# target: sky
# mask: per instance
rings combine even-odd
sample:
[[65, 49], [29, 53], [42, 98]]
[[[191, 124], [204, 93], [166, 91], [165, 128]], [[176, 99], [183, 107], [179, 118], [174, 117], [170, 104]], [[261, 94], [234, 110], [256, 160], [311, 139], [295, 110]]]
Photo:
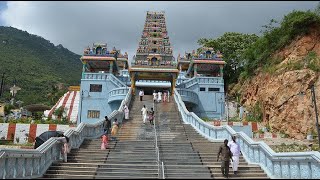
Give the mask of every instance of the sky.
[[85, 48], [95, 42], [107, 43], [109, 48], [115, 47], [123, 52], [128, 52], [130, 61], [135, 53], [142, 34], [147, 11], [165, 11], [167, 29], [170, 41], [173, 48], [173, 52], [175, 57], [179, 54], [183, 55], [186, 50], [188, 52], [199, 47], [197, 40], [201, 38], [217, 38], [226, 32], [253, 33], [259, 35], [263, 25], [268, 24], [271, 19], [281, 20], [283, 16], [294, 10], [303, 10], [314, 9], [320, 1], [77, 1], [21, 1], [2, 1], [0, 4], [0, 26], [10, 26], [41, 36], [56, 45], [61, 44], [75, 53], [82, 55]]

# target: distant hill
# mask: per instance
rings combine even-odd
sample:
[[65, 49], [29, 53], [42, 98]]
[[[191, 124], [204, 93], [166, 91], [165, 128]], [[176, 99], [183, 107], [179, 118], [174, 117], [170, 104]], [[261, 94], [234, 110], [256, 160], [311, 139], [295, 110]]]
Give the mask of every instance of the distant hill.
[[27, 32], [11, 27], [0, 26], [0, 83], [3, 72], [5, 75], [5, 91], [2, 99], [9, 100], [9, 89], [13, 84], [14, 79], [16, 79], [16, 85], [22, 88], [17, 94], [16, 99], [24, 102], [23, 106], [30, 104], [43, 104], [52, 105], [60, 98], [70, 85], [80, 85], [82, 66], [80, 59], [81, 56], [74, 53], [65, 48], [61, 45], [55, 46], [49, 41], [39, 36], [30, 34]]

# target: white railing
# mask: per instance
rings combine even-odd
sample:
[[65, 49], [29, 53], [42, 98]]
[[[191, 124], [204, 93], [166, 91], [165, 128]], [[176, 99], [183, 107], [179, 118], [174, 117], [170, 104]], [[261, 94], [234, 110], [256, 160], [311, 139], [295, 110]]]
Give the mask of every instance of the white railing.
[[[153, 126], [155, 134], [155, 150], [157, 158], [158, 172], [158, 176], [159, 180], [161, 178], [160, 175], [160, 155], [159, 151], [158, 142], [157, 133], [155, 123], [156, 125], [156, 120], [155, 115], [153, 121]], [[162, 173], [162, 179], [165, 179], [164, 170], [164, 165], [163, 161], [161, 161]], [[156, 111], [155, 109], [154, 102], [153, 103], [153, 110]]]
[[223, 78], [219, 77], [194, 77], [188, 80], [186, 80], [180, 83], [178, 87], [183, 88], [189, 88], [194, 85], [197, 84], [223, 84], [224, 82]]
[[198, 104], [198, 94], [193, 91], [184, 89], [177, 89], [177, 90], [184, 101], [192, 102], [196, 104]]
[[[158, 142], [156, 128], [155, 123], [156, 125], [155, 121], [156, 123], [155, 118], [155, 117], [154, 115], [153, 124], [155, 139], [155, 151], [157, 159], [158, 171], [158, 178], [160, 178], [160, 163], [159, 165], [160, 159], [159, 150], [158, 146]], [[154, 101], [153, 103], [153, 109], [155, 113], [156, 109], [155, 111]]]
[[84, 73], [84, 77], [81, 79], [86, 80], [107, 80], [109, 75], [111, 74], [107, 73]]
[[82, 80], [109, 80], [113, 83], [118, 87], [126, 87], [126, 85], [116, 77], [113, 74], [109, 73], [84, 73], [84, 78], [83, 76]]
[[119, 87], [127, 87], [125, 84], [112, 74], [109, 74], [109, 79]]
[[195, 114], [187, 110], [183, 101], [182, 100], [180, 95], [177, 90], [175, 90], [174, 97], [178, 107], [180, 113], [184, 122], [191, 125], [201, 134], [209, 140], [223, 142], [224, 139], [228, 139], [231, 140], [231, 136], [237, 136], [238, 141], [240, 144], [241, 150], [244, 157], [250, 164], [258, 164], [267, 174], [271, 178], [285, 178], [294, 179], [301, 178], [316, 179], [320, 179], [320, 153], [315, 151], [309, 152], [299, 152], [279, 153], [275, 153], [268, 145], [263, 142], [255, 142], [243, 132], [236, 132], [229, 126], [216, 127], [208, 124], [201, 119]]
[[120, 87], [122, 88], [117, 88], [113, 89], [108, 92], [108, 97], [120, 95], [126, 95], [128, 93], [129, 89], [128, 87]]
[[162, 179], [165, 179], [165, 173], [163, 160], [162, 162]]
[[[18, 178], [20, 179], [37, 178], [42, 176], [53, 162], [60, 160], [61, 154], [62, 144], [58, 142], [58, 138], [51, 138], [36, 149], [30, 149], [26, 150], [22, 149], [0, 149], [0, 178], [7, 179]], [[103, 124], [104, 120], [102, 120], [93, 124], [81, 123], [78, 125], [76, 129], [69, 129], [63, 134], [68, 137], [71, 148], [79, 148], [83, 141], [87, 138], [97, 138], [103, 134]], [[120, 121], [124, 118], [123, 105], [126, 103], [128, 106], [131, 101], [131, 87], [128, 93], [118, 109], [112, 112], [109, 116], [109, 118], [111, 121], [116, 118]]]

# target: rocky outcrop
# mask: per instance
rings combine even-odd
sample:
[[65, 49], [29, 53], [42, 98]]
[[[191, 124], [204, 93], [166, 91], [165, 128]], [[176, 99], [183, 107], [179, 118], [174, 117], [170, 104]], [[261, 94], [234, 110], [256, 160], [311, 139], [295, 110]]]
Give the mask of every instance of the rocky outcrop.
[[273, 132], [283, 132], [296, 139], [305, 139], [308, 132], [315, 128], [316, 120], [311, 94], [311, 86], [315, 84], [316, 100], [318, 103], [318, 110], [320, 113], [320, 85], [319, 74], [308, 68], [306, 66], [300, 70], [285, 70], [283, 64], [290, 62], [299, 62], [303, 63], [304, 59], [310, 51], [314, 51], [320, 58], [320, 30], [313, 30], [310, 34], [299, 38], [288, 46], [274, 55], [282, 59], [281, 63], [277, 65], [276, 73], [272, 74], [263, 73], [261, 72], [251, 79], [246, 81], [242, 84], [236, 85], [237, 89], [241, 89], [241, 96], [242, 104], [246, 107], [253, 107], [258, 102], [262, 105], [263, 123], [268, 124]]

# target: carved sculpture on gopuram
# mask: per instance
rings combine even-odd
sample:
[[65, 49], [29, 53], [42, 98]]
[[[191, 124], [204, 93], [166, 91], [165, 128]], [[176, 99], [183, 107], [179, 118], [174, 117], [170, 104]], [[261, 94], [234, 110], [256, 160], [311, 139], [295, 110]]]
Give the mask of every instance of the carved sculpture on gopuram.
[[162, 66], [174, 64], [172, 61], [174, 61], [172, 48], [171, 48], [168, 35], [167, 36], [167, 31], [165, 23], [165, 17], [163, 12], [148, 12], [147, 14], [142, 37], [139, 43], [139, 46], [136, 53], [135, 62], [132, 63], [138, 66], [139, 62], [148, 62], [144, 65], [153, 66]]

